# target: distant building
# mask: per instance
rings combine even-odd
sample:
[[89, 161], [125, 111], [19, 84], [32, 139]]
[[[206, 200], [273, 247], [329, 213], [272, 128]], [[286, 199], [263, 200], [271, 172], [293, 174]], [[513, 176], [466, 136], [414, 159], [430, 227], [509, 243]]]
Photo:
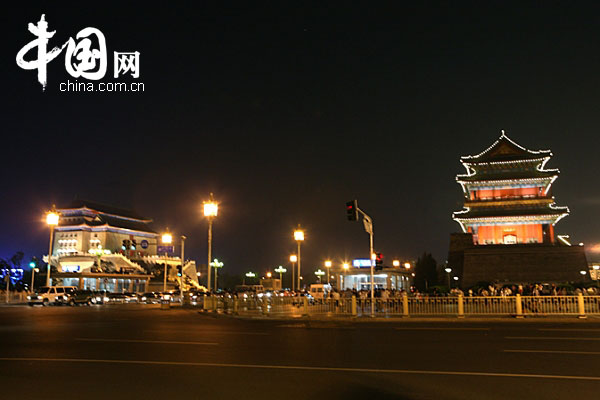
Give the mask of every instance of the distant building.
[[[411, 271], [412, 262], [401, 262], [398, 266], [385, 266], [377, 267], [374, 273], [374, 285], [376, 289], [402, 290], [409, 291], [412, 284], [413, 275]], [[338, 280], [339, 284], [337, 289], [345, 290], [349, 289], [364, 290], [370, 290], [370, 264], [371, 260], [367, 259], [354, 259], [349, 269], [343, 271]]]
[[[138, 215], [131, 211], [84, 200], [76, 200], [67, 207], [58, 209], [60, 216], [59, 224], [55, 230], [52, 256], [60, 256], [82, 254], [90, 254], [90, 250], [94, 252], [99, 249], [109, 250], [111, 254], [121, 254], [129, 258], [140, 258], [144, 256], [157, 255], [158, 234], [149, 226], [152, 220]], [[128, 248], [123, 248], [124, 241], [128, 241]]]
[[[181, 264], [180, 258], [172, 256], [165, 257], [164, 251], [173, 252], [164, 249], [158, 254], [159, 235], [151, 226], [152, 220], [138, 215], [134, 212], [86, 200], [75, 200], [70, 205], [57, 209], [60, 216], [58, 225], [55, 229], [50, 261], [59, 271], [51, 275], [53, 283], [59, 282], [63, 285], [76, 286], [83, 289], [106, 290], [113, 292], [121, 292], [130, 291], [141, 292], [149, 290], [149, 284], [152, 277], [140, 264], [169, 264], [168, 280], [170, 290], [178, 280], [176, 266]], [[188, 283], [198, 287], [198, 280], [195, 262], [187, 261], [183, 269]]]
[[551, 150], [528, 150], [508, 138], [503, 131], [499, 139], [484, 151], [476, 155], [463, 156], [460, 160], [467, 172], [456, 177], [464, 193], [464, 210], [453, 213], [453, 219], [460, 224], [463, 234], [452, 234], [448, 264], [460, 276], [462, 286], [467, 287], [480, 282], [495, 282], [518, 283], [580, 281], [584, 277], [580, 272], [588, 269], [583, 246], [571, 246], [568, 242], [555, 234], [555, 225], [570, 213], [568, 207], [556, 206], [552, 191], [552, 185], [559, 175], [559, 170], [544, 168], [552, 156]]

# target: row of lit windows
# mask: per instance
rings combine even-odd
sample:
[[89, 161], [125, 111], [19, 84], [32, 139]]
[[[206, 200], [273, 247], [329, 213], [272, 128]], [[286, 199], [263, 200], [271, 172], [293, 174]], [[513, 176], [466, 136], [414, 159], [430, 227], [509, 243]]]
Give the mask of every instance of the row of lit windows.
[[[523, 243], [522, 239], [518, 239], [514, 240], [511, 238], [507, 238], [503, 241], [499, 241], [497, 244], [510, 244]], [[496, 244], [496, 242], [494, 239], [485, 239], [483, 244]], [[527, 243], [538, 243], [538, 240], [535, 238], [529, 238], [524, 242]]]

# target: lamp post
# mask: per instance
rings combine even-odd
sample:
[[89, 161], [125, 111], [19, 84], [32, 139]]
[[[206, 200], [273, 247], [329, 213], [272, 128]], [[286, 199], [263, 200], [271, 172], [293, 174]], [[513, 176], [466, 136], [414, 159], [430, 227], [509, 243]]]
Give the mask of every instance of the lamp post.
[[[244, 276], [248, 278], [252, 278], [256, 277], [256, 274], [253, 272], [247, 272]], [[243, 283], [244, 285], [245, 287], [245, 278], [244, 279]]]
[[332, 266], [332, 261], [328, 260], [327, 259], [324, 263], [324, 265], [327, 270], [327, 278], [328, 276], [327, 282], [329, 285], [330, 281], [330, 269]]
[[[166, 292], [167, 280], [168, 267], [167, 264], [167, 250], [166, 246], [165, 247], [165, 260], [164, 275], [163, 292]], [[163, 245], [170, 245], [168, 244], [172, 243], [172, 241], [172, 236], [168, 231], [162, 235], [162, 241]]]
[[203, 209], [204, 215], [208, 221], [208, 248], [207, 267], [208, 271], [207, 282], [207, 288], [210, 293], [211, 290], [211, 270], [212, 244], [212, 227], [213, 219], [217, 216], [218, 212], [218, 203], [214, 202], [213, 193], [210, 193], [210, 197], [209, 201], [203, 203]]
[[46, 280], [46, 286], [50, 286], [50, 281], [51, 261], [53, 246], [53, 237], [54, 227], [58, 225], [59, 221], [59, 214], [55, 210], [55, 206], [53, 206], [53, 210], [47, 213], [46, 218], [46, 222], [50, 229], [49, 251], [48, 254], [47, 275]]
[[394, 268], [395, 266], [396, 268], [400, 266], [400, 261], [398, 260], [393, 260], [392, 264]]
[[304, 231], [300, 229], [300, 223], [297, 228], [294, 232], [294, 240], [296, 240], [297, 244], [297, 263], [298, 285], [298, 289], [300, 289], [301, 271], [301, 242], [304, 241]]
[[[350, 266], [349, 263], [346, 262], [342, 264], [342, 268], [344, 272], [344, 276], [343, 281], [342, 283], [342, 279], [340, 279], [340, 289], [341, 291], [344, 287], [346, 282], [345, 283], [345, 278]], [[341, 276], [339, 277], [341, 278]]]
[[184, 256], [185, 240], [188, 238], [184, 235], [181, 235], [181, 267], [180, 288], [180, 294], [182, 305], [184, 302], [184, 272], [185, 260]]
[[292, 281], [292, 291], [294, 291], [296, 290], [295, 281], [296, 280], [295, 275], [295, 263], [296, 263], [298, 259], [296, 255], [295, 256], [294, 254], [290, 256], [290, 261], [292, 264], [292, 277], [291, 275]]
[[315, 270], [315, 276], [316, 274], [318, 278], [320, 283], [321, 283], [322, 276], [325, 275], [325, 272], [320, 269], [319, 268], [316, 272]]
[[445, 271], [448, 275], [447, 274], [448, 280], [448, 287], [450, 291], [451, 285], [451, 279], [450, 274], [452, 271], [452, 269], [448, 267], [447, 268], [446, 266]]
[[283, 290], [282, 278], [282, 274], [288, 271], [281, 265], [273, 271], [279, 273], [280, 277], [281, 290], [282, 288]]
[[29, 264], [32, 274], [30, 292], [33, 293], [34, 291], [34, 280], [36, 269], [36, 263], [33, 261], [32, 260]]
[[214, 288], [215, 293], [216, 292], [218, 288], [217, 280], [218, 276], [218, 268], [222, 268], [224, 265], [224, 263], [223, 262], [219, 262], [219, 260], [215, 258], [213, 262], [210, 265], [210, 266], [215, 268]]

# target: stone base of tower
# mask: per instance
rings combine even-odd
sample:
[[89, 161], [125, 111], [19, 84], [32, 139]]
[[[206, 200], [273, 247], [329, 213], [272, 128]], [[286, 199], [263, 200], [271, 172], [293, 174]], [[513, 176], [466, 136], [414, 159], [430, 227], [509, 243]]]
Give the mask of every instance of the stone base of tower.
[[543, 244], [480, 245], [473, 245], [472, 234], [457, 233], [451, 234], [448, 264], [460, 279], [461, 287], [468, 288], [480, 282], [507, 283], [513, 284], [582, 282], [589, 281], [589, 274], [583, 275], [579, 271], [588, 271], [588, 264], [583, 246], [574, 246]]

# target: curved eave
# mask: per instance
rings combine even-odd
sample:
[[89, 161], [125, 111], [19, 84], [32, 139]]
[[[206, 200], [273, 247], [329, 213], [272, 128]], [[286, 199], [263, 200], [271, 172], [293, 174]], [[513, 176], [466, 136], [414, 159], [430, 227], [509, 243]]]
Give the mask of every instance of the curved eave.
[[159, 235], [157, 233], [149, 230], [145, 231], [119, 227], [110, 225], [105, 223], [101, 225], [89, 225], [85, 224], [73, 225], [60, 225], [54, 228], [57, 231], [73, 231], [78, 230], [99, 232], [104, 231], [113, 230], [121, 232], [119, 233], [132, 234], [136, 234], [140, 236], [144, 236], [155, 237]]
[[530, 150], [518, 144], [512, 140], [506, 135], [504, 130], [502, 130], [501, 135], [493, 144], [483, 151], [477, 155], [473, 155], [461, 156], [461, 160], [476, 160], [482, 157], [492, 150], [496, 146], [498, 145], [501, 140], [506, 140], [513, 145], [523, 151], [531, 155], [544, 155], [551, 156], [551, 150]]
[[531, 223], [541, 223], [547, 221], [553, 225], [554, 225], [569, 214], [568, 209], [567, 212], [552, 214], [531, 215], [511, 216], [489, 217], [457, 217], [453, 214], [453, 219], [460, 224], [464, 231], [466, 232], [465, 226], [469, 226], [493, 224], [498, 224]]

